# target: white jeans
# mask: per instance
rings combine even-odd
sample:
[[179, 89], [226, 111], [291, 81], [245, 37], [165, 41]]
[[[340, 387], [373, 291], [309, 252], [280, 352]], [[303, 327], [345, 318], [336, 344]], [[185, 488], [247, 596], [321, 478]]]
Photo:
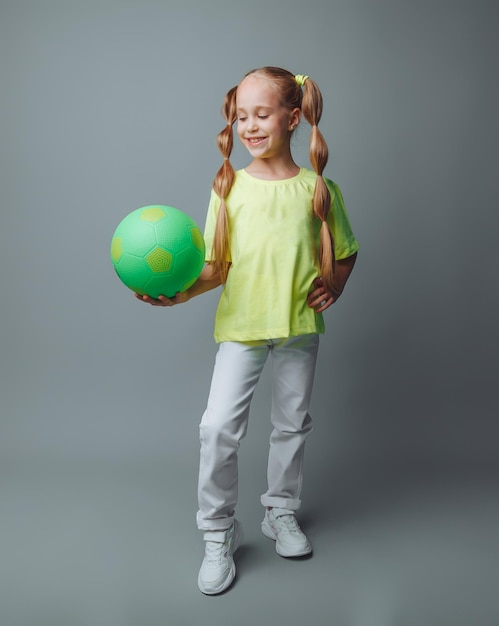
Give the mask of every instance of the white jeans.
[[207, 406], [200, 423], [200, 468], [199, 473], [197, 526], [203, 530], [217, 530], [229, 528], [232, 523], [238, 495], [238, 466], [237, 453], [241, 439], [246, 435], [250, 403], [262, 370], [270, 352], [272, 367], [272, 394], [271, 421], [273, 428], [271, 435], [267, 470], [268, 490], [261, 497], [261, 505], [297, 510], [301, 503], [300, 498], [303, 476], [304, 443], [312, 428], [312, 421], [308, 412], [312, 389], [319, 342], [317, 333], [284, 339], [244, 342], [225, 342], [220, 344], [216, 359]]

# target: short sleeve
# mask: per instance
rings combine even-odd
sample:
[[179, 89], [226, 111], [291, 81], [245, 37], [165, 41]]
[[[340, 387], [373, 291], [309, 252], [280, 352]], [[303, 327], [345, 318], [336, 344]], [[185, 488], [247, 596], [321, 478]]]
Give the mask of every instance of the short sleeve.
[[338, 260], [344, 259], [356, 253], [359, 249], [359, 244], [356, 239], [352, 230], [347, 212], [346, 211], [342, 194], [338, 185], [329, 179], [325, 179], [331, 195], [331, 207], [328, 216], [328, 224], [331, 230], [333, 237], [335, 249], [335, 258]]
[[209, 262], [213, 260], [212, 255], [212, 250], [215, 231], [217, 213], [220, 205], [220, 199], [212, 189], [207, 212], [204, 233], [204, 238], [206, 250], [205, 255], [205, 261]]

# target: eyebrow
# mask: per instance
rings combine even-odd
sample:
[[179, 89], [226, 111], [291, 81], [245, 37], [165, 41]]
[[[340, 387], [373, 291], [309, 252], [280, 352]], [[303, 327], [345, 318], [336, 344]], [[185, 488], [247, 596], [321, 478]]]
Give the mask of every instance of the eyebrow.
[[[264, 105], [258, 105], [254, 107], [254, 109], [259, 110], [272, 111], [273, 109], [273, 107], [269, 107]], [[246, 109], [242, 108], [243, 107], [239, 107], [235, 110], [239, 113], [242, 112], [246, 112]]]

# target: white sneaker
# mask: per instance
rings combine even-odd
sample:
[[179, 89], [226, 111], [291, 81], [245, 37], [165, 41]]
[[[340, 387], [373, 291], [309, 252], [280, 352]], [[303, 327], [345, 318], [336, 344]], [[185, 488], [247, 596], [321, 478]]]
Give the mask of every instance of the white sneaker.
[[219, 531], [205, 531], [203, 537], [205, 541], [205, 555], [199, 572], [198, 581], [198, 586], [201, 592], [205, 594], [212, 595], [220, 593], [227, 589], [234, 580], [236, 570], [233, 558], [233, 555], [239, 546], [242, 540], [242, 530], [240, 525], [235, 519], [230, 529]]
[[312, 548], [308, 540], [300, 528], [293, 512], [286, 509], [274, 508], [270, 510], [266, 509], [265, 516], [262, 525], [262, 531], [264, 535], [276, 541], [276, 551], [280, 556], [287, 557], [297, 557], [304, 556], [312, 552]]

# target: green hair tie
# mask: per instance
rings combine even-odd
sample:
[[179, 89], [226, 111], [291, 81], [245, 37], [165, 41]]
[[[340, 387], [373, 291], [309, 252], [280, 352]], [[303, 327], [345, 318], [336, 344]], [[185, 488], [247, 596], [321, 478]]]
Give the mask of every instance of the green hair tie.
[[298, 74], [294, 76], [296, 83], [301, 87], [303, 87], [306, 81], [306, 80], [310, 77], [305, 75], [299, 74]]

